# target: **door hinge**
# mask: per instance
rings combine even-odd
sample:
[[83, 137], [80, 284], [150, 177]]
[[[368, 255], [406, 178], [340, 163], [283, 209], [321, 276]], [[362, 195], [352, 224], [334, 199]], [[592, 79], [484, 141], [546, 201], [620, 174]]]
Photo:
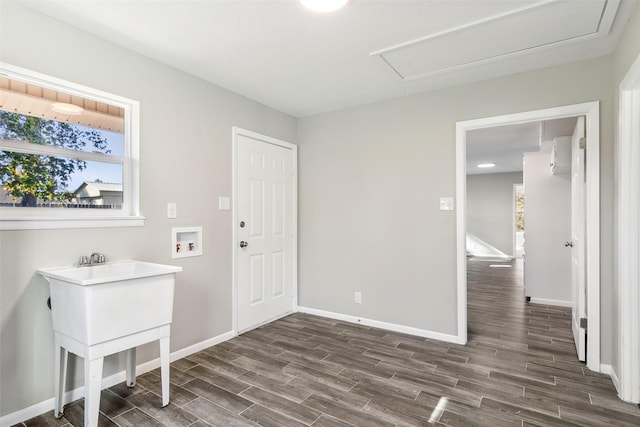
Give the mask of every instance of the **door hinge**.
[[586, 150], [586, 142], [585, 138], [580, 138], [579, 143], [579, 148], [584, 150], [585, 148]]
[[579, 324], [580, 328], [587, 330], [587, 327], [588, 323], [587, 318], [580, 318]]

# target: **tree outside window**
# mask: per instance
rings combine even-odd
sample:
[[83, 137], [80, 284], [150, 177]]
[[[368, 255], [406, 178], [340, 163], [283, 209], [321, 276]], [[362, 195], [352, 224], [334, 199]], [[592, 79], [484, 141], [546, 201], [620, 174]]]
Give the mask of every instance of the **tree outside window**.
[[[64, 203], [73, 200], [73, 193], [68, 188], [73, 172], [85, 170], [88, 164], [85, 160], [15, 152], [2, 150], [0, 154], [0, 181], [3, 189], [22, 207], [36, 207], [39, 201]], [[71, 124], [4, 111], [0, 111], [0, 139], [18, 141], [34, 144], [45, 145], [72, 150], [82, 150], [88, 147], [94, 151], [109, 154], [108, 141], [102, 137], [100, 132]]]

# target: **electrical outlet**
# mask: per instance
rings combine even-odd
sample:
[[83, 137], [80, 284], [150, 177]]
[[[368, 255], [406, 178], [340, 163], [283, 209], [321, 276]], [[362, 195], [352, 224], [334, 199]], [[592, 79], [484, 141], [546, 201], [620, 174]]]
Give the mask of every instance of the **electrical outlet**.
[[360, 292], [355, 292], [354, 295], [354, 303], [359, 304], [363, 303], [362, 302], [362, 293]]

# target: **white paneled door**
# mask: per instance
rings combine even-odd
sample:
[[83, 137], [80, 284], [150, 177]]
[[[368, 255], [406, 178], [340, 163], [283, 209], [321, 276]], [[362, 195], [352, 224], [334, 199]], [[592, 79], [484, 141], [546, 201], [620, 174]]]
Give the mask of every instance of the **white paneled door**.
[[585, 177], [585, 116], [579, 116], [572, 138], [572, 239], [571, 243], [572, 259], [572, 328], [579, 361], [586, 361], [587, 315], [586, 256], [586, 245], [585, 239], [586, 233], [585, 212], [586, 208]]
[[234, 217], [236, 222], [236, 250], [237, 331], [242, 332], [292, 312], [294, 308], [295, 258], [295, 206], [294, 202], [296, 153], [294, 147], [275, 144], [273, 139], [250, 133], [246, 134], [236, 133], [236, 187], [237, 213]]

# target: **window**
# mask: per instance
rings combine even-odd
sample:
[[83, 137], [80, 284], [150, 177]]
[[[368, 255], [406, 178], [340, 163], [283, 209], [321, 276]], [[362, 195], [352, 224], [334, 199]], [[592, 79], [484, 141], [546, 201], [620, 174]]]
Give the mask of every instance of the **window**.
[[523, 185], [516, 185], [515, 202], [515, 224], [517, 232], [524, 232], [524, 204], [525, 202], [524, 189]]
[[0, 64], [0, 229], [63, 228], [128, 226], [142, 225], [144, 218], [139, 215], [138, 186], [138, 125], [139, 104], [134, 101], [4, 64]]
[[525, 201], [524, 184], [514, 184], [514, 226], [513, 230], [514, 256], [521, 259], [524, 255], [524, 241], [525, 219]]

